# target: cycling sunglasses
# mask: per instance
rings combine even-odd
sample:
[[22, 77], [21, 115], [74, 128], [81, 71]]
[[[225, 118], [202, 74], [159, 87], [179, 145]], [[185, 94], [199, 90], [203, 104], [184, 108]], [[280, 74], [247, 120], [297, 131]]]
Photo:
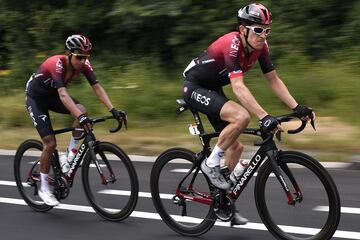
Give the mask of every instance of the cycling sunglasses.
[[271, 28], [265, 28], [254, 26], [244, 26], [247, 28], [252, 30], [255, 34], [260, 35], [265, 32], [265, 36], [266, 35], [270, 34], [271, 30]]
[[86, 59], [90, 57], [90, 55], [84, 54], [73, 53], [71, 54], [77, 58], [77, 59], [81, 60]]

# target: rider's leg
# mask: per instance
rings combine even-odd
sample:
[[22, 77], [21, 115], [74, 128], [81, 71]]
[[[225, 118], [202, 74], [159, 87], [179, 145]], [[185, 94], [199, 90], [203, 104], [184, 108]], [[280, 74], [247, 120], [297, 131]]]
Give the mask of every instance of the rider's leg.
[[[60, 99], [59, 97], [54, 97], [49, 103], [48, 109], [49, 109], [55, 112], [65, 114], [71, 114], [69, 110], [68, 110]], [[73, 131], [67, 150], [69, 153], [72, 149], [76, 149], [76, 144], [77, 146], [78, 141], [73, 138], [81, 135], [81, 132], [75, 131]], [[86, 110], [84, 106], [80, 104], [80, 102], [76, 99], [72, 97], [71, 97], [74, 102], [78, 108], [82, 113], [86, 114]], [[72, 116], [74, 120], [72, 127], [80, 128], [80, 125], [77, 119], [77, 116]]]
[[236, 140], [227, 150], [225, 154], [225, 164], [231, 172], [232, 171], [233, 171], [240, 158], [243, 151], [243, 144], [239, 141], [241, 140]]
[[[221, 120], [229, 123], [221, 132], [216, 145], [212, 153], [207, 160], [207, 164], [211, 166], [220, 165], [220, 160], [224, 153], [226, 151], [235, 143], [241, 133], [247, 126], [250, 120], [250, 116], [246, 109], [240, 105], [230, 100], [225, 103], [222, 108], [220, 112], [220, 116]], [[230, 150], [230, 158], [228, 162], [231, 162], [232, 166], [236, 166], [236, 157], [234, 151]], [[234, 145], [233, 149], [241, 147], [238, 145]]]
[[48, 176], [50, 169], [51, 162], [50, 161], [52, 155], [56, 147], [56, 140], [54, 135], [49, 135], [42, 138], [43, 145], [43, 149], [42, 153], [40, 157], [40, 168], [41, 182], [41, 186], [38, 192], [40, 197], [41, 198], [42, 198], [47, 205], [54, 206], [58, 205], [59, 203], [52, 193], [50, 189], [48, 180]]
[[242, 107], [238, 104], [232, 101], [226, 101], [220, 111], [220, 119], [210, 118], [209, 119], [214, 127], [218, 131], [223, 128], [218, 139], [217, 143], [209, 157], [202, 163], [201, 167], [202, 171], [206, 174], [214, 185], [219, 188], [224, 189], [229, 189], [231, 186], [231, 182], [227, 181], [220, 172], [220, 159], [224, 156], [224, 152], [228, 150], [233, 144], [234, 146], [230, 151], [230, 157], [229, 161], [235, 165], [235, 163], [238, 159], [234, 149], [240, 146], [234, 145], [234, 144], [242, 131], [247, 125], [250, 119], [248, 112]]
[[[56, 147], [56, 140], [54, 135], [49, 135], [42, 138], [43, 146], [43, 150], [40, 157], [40, 172], [46, 174], [48, 174], [50, 170], [50, 160], [53, 153]], [[48, 187], [48, 185], [46, 186], [42, 183], [42, 187], [45, 186], [43, 187]], [[47, 183], [48, 182], [44, 183], [47, 184]]]
[[240, 134], [242, 130], [247, 124], [249, 116], [246, 110], [234, 102], [229, 100], [224, 94], [222, 88], [216, 89], [207, 89], [194, 83], [189, 81], [184, 81], [184, 98], [189, 107], [197, 110], [207, 115], [208, 118], [215, 130], [219, 132], [221, 131], [219, 139], [217, 144], [208, 158], [202, 162], [201, 167], [202, 172], [207, 176], [214, 186], [221, 189], [228, 189], [231, 187], [231, 183], [227, 180], [221, 172], [220, 165], [220, 159], [224, 156], [224, 152], [233, 144]]
[[[51, 163], [50, 161], [53, 153], [56, 147], [56, 140], [54, 135], [52, 126], [48, 110], [52, 108], [52, 104], [54, 103], [54, 99], [46, 98], [34, 98], [27, 95], [26, 98], [26, 106], [29, 114], [42, 140], [43, 144], [43, 150], [40, 157], [40, 165], [41, 185], [38, 191], [39, 196], [47, 205], [54, 206], [60, 204], [57, 200], [50, 189], [48, 181], [48, 176], [50, 169]], [[59, 103], [61, 101], [58, 99]]]
[[[238, 104], [232, 101], [228, 101], [221, 110], [220, 115], [222, 120], [229, 122], [228, 126], [224, 128], [218, 140], [218, 144], [226, 149], [226, 159], [225, 163], [228, 167], [231, 172], [234, 168], [239, 161], [241, 154], [243, 150], [243, 144], [237, 139], [241, 133], [247, 126], [250, 120], [250, 115], [247, 110]], [[231, 221], [231, 226], [236, 225], [242, 225], [247, 223], [248, 219], [239, 214], [240, 213], [236, 210], [233, 218]]]

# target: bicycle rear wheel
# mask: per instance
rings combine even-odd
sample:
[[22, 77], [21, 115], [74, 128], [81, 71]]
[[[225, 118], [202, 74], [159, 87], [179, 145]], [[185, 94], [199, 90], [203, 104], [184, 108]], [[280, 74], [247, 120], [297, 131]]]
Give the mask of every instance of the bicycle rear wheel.
[[37, 140], [31, 139], [22, 143], [17, 150], [14, 159], [14, 173], [15, 179], [19, 192], [29, 207], [36, 211], [43, 212], [49, 211], [52, 207], [45, 204], [38, 195], [38, 190], [40, 187], [40, 157], [43, 147], [41, 142]]
[[[285, 193], [276, 177], [272, 173], [272, 169], [270, 161], [266, 161], [260, 169], [257, 176], [255, 186], [255, 195], [256, 205], [260, 216], [263, 222], [271, 233], [278, 239], [291, 240], [299, 240], [303, 239], [312, 240], [326, 240], [331, 238], [335, 232], [339, 223], [340, 217], [340, 198], [335, 184], [330, 175], [322, 165], [312, 158], [304, 154], [297, 152], [281, 152], [278, 161], [280, 167], [285, 181], [290, 189], [291, 194], [297, 192], [293, 185], [289, 179], [289, 175], [284, 172], [285, 166], [289, 168], [301, 190], [302, 196], [294, 205], [289, 205]], [[295, 193], [294, 198], [299, 197]]]
[[[210, 190], [210, 186], [205, 177], [201, 172], [197, 173], [196, 178], [192, 185], [189, 183], [194, 176], [195, 170], [190, 174], [183, 183], [180, 189], [177, 188], [180, 183], [192, 166], [195, 154], [187, 149], [175, 148], [166, 151], [158, 157], [153, 166], [150, 179], [152, 199], [155, 207], [165, 223], [174, 231], [186, 236], [198, 236], [207, 232], [214, 224], [216, 220], [216, 216], [211, 206], [203, 203], [196, 202], [190, 197], [197, 197], [207, 201], [211, 201]], [[180, 196], [179, 191], [190, 198], [185, 199]]]
[[[95, 148], [96, 160], [92, 159], [90, 151], [87, 152], [82, 167], [82, 180], [85, 193], [90, 204], [98, 214], [106, 220], [115, 221], [119, 221], [123, 220], [129, 216], [135, 208], [137, 201], [139, 188], [137, 175], [134, 167], [130, 159], [125, 152], [116, 145], [106, 142], [98, 142]], [[100, 173], [96, 166], [98, 166], [101, 171], [102, 175]]]

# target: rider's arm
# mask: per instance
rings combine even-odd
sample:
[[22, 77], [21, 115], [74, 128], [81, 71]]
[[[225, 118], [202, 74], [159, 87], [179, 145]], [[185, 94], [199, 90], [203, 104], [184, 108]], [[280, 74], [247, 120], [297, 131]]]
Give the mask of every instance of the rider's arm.
[[110, 111], [113, 107], [112, 103], [106, 92], [102, 86], [101, 87], [100, 83], [95, 83], [97, 84], [92, 85], [92, 87], [94, 91], [97, 96], [101, 101], [108, 109]]
[[238, 57], [240, 53], [241, 45], [240, 47], [241, 42], [238, 36], [234, 35], [227, 35], [227, 37], [222, 40], [222, 48], [225, 65], [227, 69], [233, 92], [245, 108], [260, 119], [264, 118], [268, 114], [258, 103], [254, 97], [244, 83], [243, 72], [239, 62]]
[[275, 94], [286, 104], [289, 108], [294, 109], [298, 104], [294, 98], [292, 96], [288, 90], [286, 86], [277, 74], [275, 69], [272, 71], [265, 74], [264, 75], [267, 80], [270, 87]]
[[78, 118], [82, 113], [78, 108], [75, 103], [70, 96], [67, 91], [65, 87], [61, 87], [57, 89], [59, 96], [60, 99], [64, 105], [70, 112], [74, 117]]
[[261, 107], [245, 84], [244, 83], [244, 78], [240, 76], [232, 78], [230, 78], [231, 84], [232, 89], [234, 93], [244, 107], [253, 114], [257, 116], [259, 119], [263, 119], [268, 113]]
[[110, 111], [113, 107], [112, 103], [108, 96], [106, 92], [100, 84], [96, 78], [93, 69], [89, 60], [86, 60], [84, 68], [83, 73], [86, 77], [89, 83], [92, 87], [94, 91], [97, 96], [101, 101], [108, 109]]

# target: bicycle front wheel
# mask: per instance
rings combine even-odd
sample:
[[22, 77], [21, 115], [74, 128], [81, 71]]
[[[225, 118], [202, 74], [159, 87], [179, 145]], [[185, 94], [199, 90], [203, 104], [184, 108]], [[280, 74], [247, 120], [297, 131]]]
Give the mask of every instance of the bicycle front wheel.
[[[265, 162], [258, 172], [255, 185], [255, 195], [256, 205], [260, 216], [263, 222], [271, 233], [278, 239], [291, 240], [299, 240], [303, 239], [312, 240], [326, 240], [331, 238], [335, 232], [339, 223], [340, 217], [340, 198], [335, 184], [327, 170], [318, 162], [309, 156], [298, 152], [281, 152], [278, 161], [284, 180], [289, 188], [291, 193], [294, 193], [293, 198], [297, 199], [294, 205], [288, 204], [288, 199], [284, 191], [279, 182], [272, 172], [272, 167], [269, 161]], [[296, 182], [298, 187], [290, 181], [292, 175]]]
[[129, 216], [135, 208], [137, 201], [139, 188], [137, 175], [134, 167], [130, 159], [125, 152], [116, 145], [106, 142], [98, 142], [95, 148], [96, 159], [92, 159], [89, 149], [86, 155], [82, 167], [82, 178], [84, 190], [89, 203], [100, 216], [107, 220], [114, 221], [119, 221], [123, 220]]
[[[174, 231], [186, 236], [197, 236], [206, 233], [214, 224], [216, 220], [216, 216], [211, 206], [205, 203], [211, 201], [210, 186], [205, 177], [202, 173], [195, 170], [187, 177], [180, 187], [178, 187], [181, 181], [190, 170], [193, 165], [195, 154], [189, 150], [178, 148], [174, 148], [168, 150], [159, 156], [153, 166], [150, 179], [152, 199], [155, 207], [165, 223]], [[194, 201], [196, 197], [198, 201]], [[194, 179], [192, 183], [190, 181]]]
[[17, 150], [14, 160], [14, 174], [17, 187], [22, 197], [29, 207], [36, 211], [43, 212], [49, 211], [52, 207], [45, 204], [38, 195], [38, 190], [40, 187], [41, 182], [40, 173], [40, 156], [42, 152], [43, 147], [41, 142], [37, 140], [31, 139], [22, 143]]

